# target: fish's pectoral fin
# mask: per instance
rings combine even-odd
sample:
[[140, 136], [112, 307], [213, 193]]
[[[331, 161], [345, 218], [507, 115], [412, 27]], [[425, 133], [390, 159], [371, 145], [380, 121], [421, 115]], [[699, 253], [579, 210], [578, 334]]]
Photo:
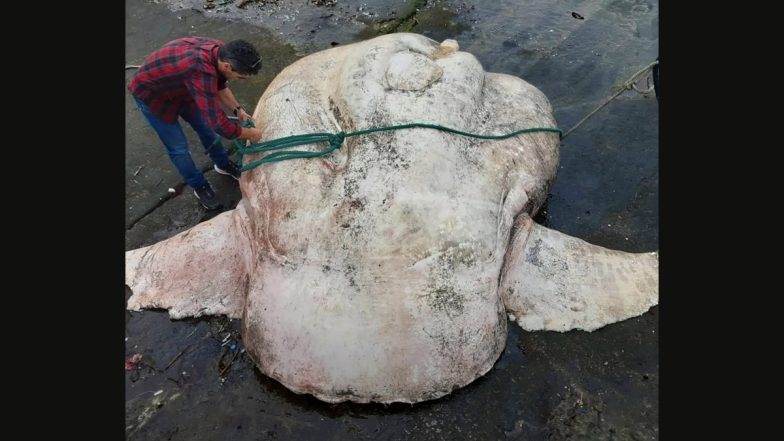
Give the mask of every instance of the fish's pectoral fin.
[[508, 312], [523, 329], [565, 331], [576, 329], [591, 331], [612, 323], [640, 315], [658, 303], [658, 252], [631, 253], [607, 249], [537, 224], [528, 215], [521, 215], [516, 221], [516, 231], [507, 253], [499, 287], [501, 297]]
[[247, 235], [242, 227], [245, 215], [244, 207], [240, 204], [236, 209], [221, 214], [166, 240], [153, 245], [126, 252], [126, 285], [133, 293], [127, 300], [127, 309], [134, 310], [157, 308], [167, 309], [172, 318], [198, 317], [204, 315], [225, 315], [232, 318], [241, 318], [247, 291], [248, 277], [247, 265], [249, 245]]

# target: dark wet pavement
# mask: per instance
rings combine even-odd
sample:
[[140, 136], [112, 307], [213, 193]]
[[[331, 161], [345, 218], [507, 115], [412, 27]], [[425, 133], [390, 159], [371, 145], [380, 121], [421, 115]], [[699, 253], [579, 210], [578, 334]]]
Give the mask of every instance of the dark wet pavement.
[[[126, 355], [143, 354], [142, 361], [126, 372], [126, 435], [129, 440], [403, 439], [658, 440], [658, 307], [641, 316], [588, 333], [525, 332], [511, 322], [505, 351], [488, 375], [444, 398], [414, 405], [333, 405], [293, 393], [258, 372], [242, 351], [238, 322], [219, 318], [172, 321], [164, 311], [126, 312]], [[242, 11], [231, 1], [205, 12], [206, 1], [127, 0], [126, 5], [126, 64], [139, 64], [148, 53], [169, 40], [186, 35], [205, 35], [224, 40], [243, 37], [259, 47], [266, 58], [260, 75], [231, 85], [241, 103], [252, 108], [269, 82], [284, 66], [314, 51], [376, 35], [390, 24], [440, 40], [455, 37], [463, 49], [476, 55], [487, 71], [511, 73], [539, 87], [551, 100], [559, 126], [565, 131], [606, 99], [631, 74], [656, 59], [658, 42], [658, 2], [625, 0], [611, 1], [520, 2], [438, 1], [340, 1], [332, 8], [301, 1], [252, 2]], [[560, 171], [547, 202], [536, 218], [540, 223], [605, 247], [636, 252], [658, 250], [658, 106], [654, 96], [625, 92], [562, 141]], [[132, 249], [165, 239], [217, 214], [201, 208], [189, 188], [184, 187], [155, 134], [128, 98], [126, 105], [126, 249]], [[235, 180], [210, 171], [206, 175], [230, 210], [241, 197]], [[185, 128], [199, 164], [206, 169], [211, 166], [191, 129]], [[228, 346], [237, 343], [237, 357], [227, 366], [234, 354]], [[575, 19], [570, 12], [577, 11], [585, 20]]]

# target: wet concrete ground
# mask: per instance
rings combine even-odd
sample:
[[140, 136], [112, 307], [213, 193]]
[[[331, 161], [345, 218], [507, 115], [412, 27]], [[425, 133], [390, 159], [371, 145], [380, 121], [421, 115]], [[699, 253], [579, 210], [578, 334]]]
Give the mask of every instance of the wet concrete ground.
[[[292, 393], [273, 380], [260, 375], [246, 356], [238, 355], [230, 365], [232, 341], [240, 351], [239, 322], [218, 318], [172, 321], [164, 311], [126, 312], [126, 355], [142, 354], [142, 361], [126, 372], [126, 435], [129, 440], [389, 439], [658, 440], [658, 307], [643, 315], [590, 333], [525, 332], [510, 322], [506, 349], [492, 370], [484, 377], [444, 398], [414, 405], [332, 405]], [[454, 38], [481, 61], [486, 70], [514, 74], [539, 87], [551, 100], [559, 126], [566, 130], [602, 102], [635, 71], [657, 58], [658, 2], [634, 1], [510, 1], [337, 1], [333, 7], [315, 5], [306, 0], [248, 3], [242, 11], [237, 0], [205, 10], [206, 1], [126, 0], [126, 63], [138, 65], [149, 52], [171, 39], [186, 35], [205, 35], [220, 39], [245, 38], [261, 49], [265, 61], [260, 75], [231, 85], [241, 103], [253, 107], [267, 85], [282, 68], [308, 53], [397, 29], [421, 33], [435, 39]], [[540, 223], [606, 247], [636, 252], [658, 250], [658, 107], [655, 97], [626, 91], [562, 142], [559, 174], [547, 202], [537, 218]], [[128, 95], [126, 103], [126, 250], [163, 240], [217, 214], [201, 208], [189, 188], [184, 187], [154, 132], [148, 127]], [[207, 176], [230, 210], [241, 197], [235, 180], [209, 171]], [[191, 130], [186, 128], [197, 162], [205, 169], [212, 167]], [[573, 18], [572, 10], [585, 18]]]

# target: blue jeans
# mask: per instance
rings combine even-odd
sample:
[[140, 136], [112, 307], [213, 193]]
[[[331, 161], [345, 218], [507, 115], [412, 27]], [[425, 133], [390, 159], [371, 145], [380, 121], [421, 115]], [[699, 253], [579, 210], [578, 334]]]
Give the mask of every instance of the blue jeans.
[[[190, 187], [197, 188], [208, 183], [202, 172], [196, 166], [190, 154], [187, 140], [178, 119], [172, 123], [166, 123], [153, 114], [147, 105], [140, 100], [134, 97], [135, 102], [165, 146], [169, 157], [181, 176]], [[229, 163], [228, 154], [220, 139], [214, 131], [203, 119], [200, 112], [195, 111], [191, 114], [181, 116], [196, 132], [206, 152], [215, 164], [220, 168], [225, 169]]]

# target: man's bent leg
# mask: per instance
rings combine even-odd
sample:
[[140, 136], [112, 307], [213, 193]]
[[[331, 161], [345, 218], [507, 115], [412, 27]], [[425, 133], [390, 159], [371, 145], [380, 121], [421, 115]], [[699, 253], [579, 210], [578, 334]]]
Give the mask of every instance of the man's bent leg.
[[187, 115], [183, 115], [183, 119], [189, 123], [197, 133], [206, 152], [214, 163], [220, 168], [225, 169], [230, 162], [226, 148], [222, 145], [221, 138], [215, 132], [206, 122], [197, 110]]
[[192, 158], [188, 148], [187, 140], [178, 121], [171, 123], [166, 123], [153, 114], [147, 106], [139, 100], [135, 99], [137, 105], [142, 112], [165, 146], [169, 157], [171, 161], [187, 184], [193, 188], [198, 188], [207, 185], [208, 183], [202, 172], [197, 168]]

